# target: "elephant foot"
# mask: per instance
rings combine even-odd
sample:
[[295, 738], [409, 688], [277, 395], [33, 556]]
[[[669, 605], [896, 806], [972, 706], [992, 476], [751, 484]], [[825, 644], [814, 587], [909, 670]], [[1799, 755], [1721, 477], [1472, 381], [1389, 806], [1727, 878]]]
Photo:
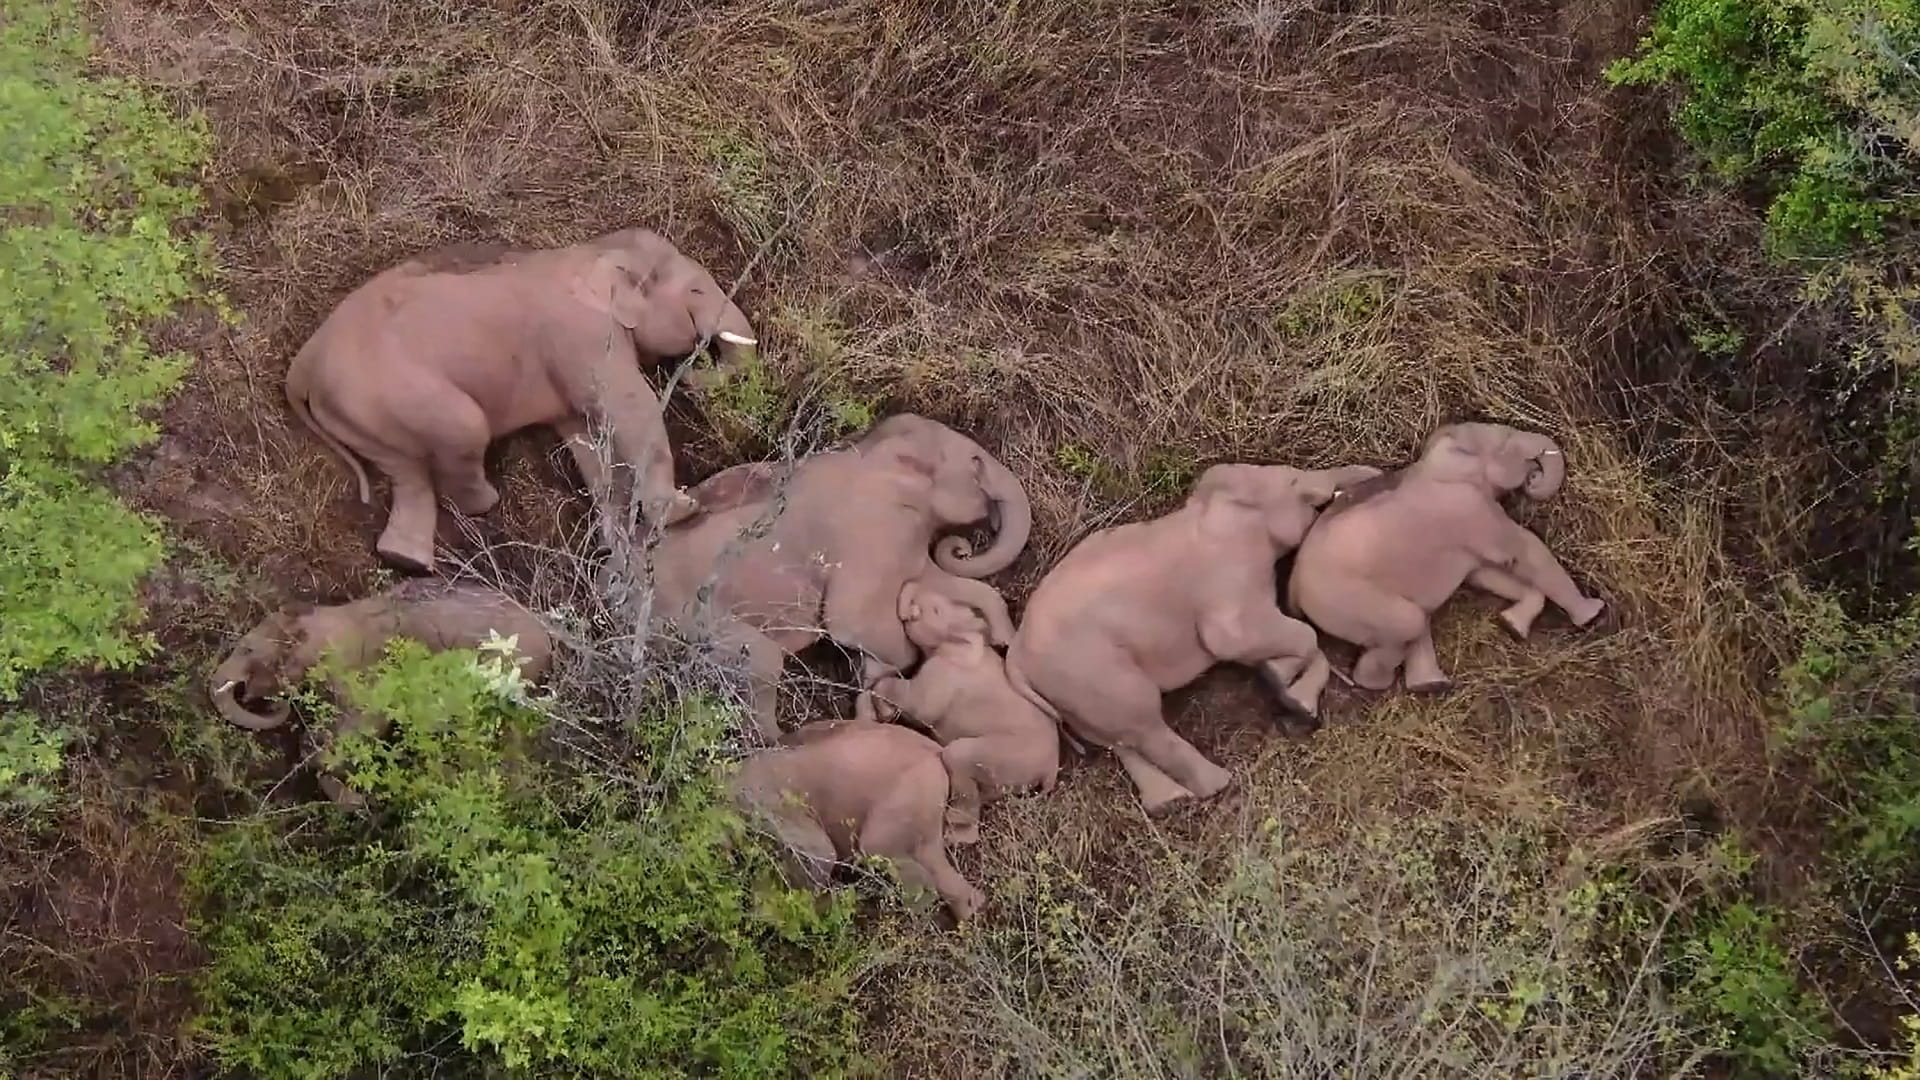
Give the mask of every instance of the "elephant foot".
[[946, 823], [946, 838], [949, 843], [962, 846], [976, 844], [981, 837], [977, 819], [956, 820], [950, 815]]
[[1503, 611], [1498, 620], [1516, 641], [1525, 641], [1529, 637], [1533, 618], [1536, 613], [1520, 611], [1521, 605], [1516, 605]]
[[497, 508], [501, 500], [498, 490], [489, 482], [482, 486], [463, 491], [450, 497], [449, 501], [455, 510], [461, 514], [473, 517], [485, 516]]
[[1415, 680], [1409, 680], [1404, 688], [1411, 693], [1426, 695], [1436, 695], [1450, 690], [1454, 685], [1453, 680], [1443, 675], [1441, 676]]
[[1144, 789], [1140, 793], [1143, 808], [1149, 817], [1160, 817], [1175, 807], [1194, 798], [1194, 793], [1175, 785], [1169, 789], [1150, 793]]
[[366, 807], [367, 802], [364, 796], [348, 787], [336, 777], [322, 772], [317, 778], [318, 784], [322, 791], [331, 801], [345, 809], [352, 810], [360, 810]]
[[1357, 664], [1351, 678], [1353, 684], [1361, 689], [1376, 692], [1384, 692], [1392, 689], [1395, 681], [1395, 670], [1389, 669], [1383, 673], [1364, 669], [1362, 665]]
[[418, 576], [432, 574], [434, 567], [433, 545], [431, 539], [422, 544], [383, 534], [376, 546], [376, 552], [383, 560], [402, 572]]
[[1597, 598], [1585, 598], [1582, 603], [1571, 609], [1567, 613], [1574, 626], [1583, 628], [1589, 626], [1605, 612], [1607, 606], [1604, 601]]

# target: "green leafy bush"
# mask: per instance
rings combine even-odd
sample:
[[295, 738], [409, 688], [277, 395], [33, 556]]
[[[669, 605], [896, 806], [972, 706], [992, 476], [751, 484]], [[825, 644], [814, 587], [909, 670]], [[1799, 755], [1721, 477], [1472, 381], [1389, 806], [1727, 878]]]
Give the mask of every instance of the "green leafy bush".
[[1739, 900], [1694, 916], [1694, 927], [1677, 938], [1672, 976], [1677, 1006], [1687, 1015], [1705, 1025], [1725, 1054], [1748, 1075], [1779, 1076], [1799, 1074], [1803, 1054], [1810, 1048], [1823, 1045], [1829, 1033], [1824, 1011], [1799, 983], [1794, 965], [1781, 943], [1781, 925], [1775, 914], [1749, 901]]
[[1782, 699], [1788, 715], [1780, 733], [1785, 747], [1809, 763], [1831, 806], [1835, 858], [1869, 879], [1897, 880], [1920, 869], [1920, 743], [1920, 606], [1876, 624], [1852, 620], [1832, 598], [1800, 597], [1796, 603], [1802, 647], [1799, 657], [1781, 673]]
[[88, 43], [71, 0], [0, 0], [0, 116], [5, 116], [0, 174], [0, 700], [15, 695], [25, 674], [59, 663], [127, 664], [145, 644], [125, 631], [138, 610], [134, 586], [162, 555], [156, 529], [88, 478], [87, 472], [154, 438], [155, 429], [142, 413], [178, 383], [187, 359], [153, 352], [139, 326], [199, 294], [211, 262], [204, 238], [184, 238], [176, 231], [201, 205], [195, 180], [211, 143], [201, 120], [180, 117], [161, 100], [128, 81], [87, 76]]
[[1915, 0], [1662, 0], [1637, 57], [1615, 63], [1608, 75], [1616, 84], [1678, 84], [1686, 95], [1674, 118], [1683, 136], [1704, 156], [1713, 172], [1732, 182], [1759, 181], [1767, 192], [1769, 239], [1782, 254], [1833, 252], [1879, 238], [1890, 224], [1913, 218], [1913, 185], [1920, 180], [1920, 3]]
[[0, 822], [5, 822], [7, 811], [29, 811], [47, 804], [54, 796], [48, 783], [62, 768], [64, 751], [73, 734], [63, 728], [47, 726], [32, 713], [0, 713]]
[[503, 1067], [521, 1074], [647, 1077], [829, 1075], [851, 1062], [855, 1020], [847, 993], [858, 962], [848, 901], [788, 891], [720, 799], [713, 768], [726, 714], [693, 704], [650, 716], [633, 731], [632, 761], [646, 761], [644, 776], [584, 770], [538, 735], [546, 719], [499, 662], [468, 651], [431, 654], [407, 642], [356, 686], [356, 704], [394, 720], [387, 739], [348, 738], [339, 749], [349, 781], [379, 809], [363, 820], [326, 805], [244, 821], [212, 840], [194, 876], [199, 935], [213, 957], [204, 984], [203, 1038], [224, 1067], [267, 1075], [320, 1078], [410, 1059], [413, 1072]]

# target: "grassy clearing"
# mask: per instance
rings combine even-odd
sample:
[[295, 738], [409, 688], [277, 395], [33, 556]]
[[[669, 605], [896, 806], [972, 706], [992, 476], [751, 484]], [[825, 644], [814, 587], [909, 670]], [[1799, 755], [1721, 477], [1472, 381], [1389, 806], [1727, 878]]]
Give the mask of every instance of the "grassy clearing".
[[[193, 352], [153, 451], [124, 469], [121, 490], [195, 545], [163, 567], [146, 592], [162, 654], [128, 677], [49, 687], [52, 721], [93, 739], [65, 783], [79, 855], [11, 864], [9, 940], [51, 941], [31, 999], [13, 1011], [27, 1068], [188, 1074], [213, 1054], [230, 1068], [321, 1044], [401, 1071], [523, 1051], [531, 1063], [581, 1033], [536, 1010], [477, 1020], [417, 961], [434, 942], [460, 973], [544, 1010], [587, 987], [489, 984], [487, 923], [460, 863], [422, 858], [403, 823], [383, 823], [379, 853], [409, 860], [395, 907], [314, 904], [247, 875], [371, 879], [373, 849], [319, 843], [299, 752], [222, 730], [189, 690], [211, 656], [264, 609], [287, 599], [346, 599], [374, 588], [371, 520], [340, 467], [290, 422], [278, 396], [291, 352], [365, 276], [418, 249], [460, 239], [552, 244], [635, 223], [663, 230], [730, 282], [762, 325], [768, 368], [734, 397], [703, 410], [674, 405], [687, 479], [790, 438], [806, 445], [874, 413], [912, 408], [976, 433], [1021, 475], [1037, 502], [1033, 549], [1003, 584], [1016, 602], [1058, 554], [1088, 529], [1165, 509], [1189, 475], [1219, 460], [1402, 460], [1435, 423], [1467, 417], [1551, 430], [1570, 449], [1572, 476], [1561, 498], [1526, 518], [1617, 611], [1617, 622], [1587, 635], [1549, 626], [1517, 646], [1492, 623], [1493, 604], [1463, 599], [1438, 622], [1441, 658], [1460, 688], [1442, 699], [1330, 694], [1330, 726], [1304, 743], [1283, 741], [1252, 681], [1231, 671], [1168, 701], [1176, 723], [1241, 782], [1222, 800], [1155, 824], [1107, 759], [1076, 761], [1049, 798], [1015, 800], [990, 812], [962, 867], [990, 892], [988, 919], [960, 936], [864, 913], [861, 1048], [901, 1075], [1311, 1075], [1327, 1062], [1432, 1075], [1675, 1072], [1718, 1052], [1755, 1075], [1873, 1065], [1859, 1048], [1899, 1042], [1901, 927], [1865, 918], [1816, 851], [1829, 799], [1900, 821], [1851, 753], [1834, 750], [1839, 788], [1804, 785], [1772, 749], [1775, 671], [1803, 656], [1787, 688], [1792, 715], [1826, 693], [1831, 723], [1799, 747], [1833, 746], [1859, 715], [1891, 717], [1902, 683], [1871, 665], [1887, 627], [1848, 623], [1816, 640], [1775, 601], [1771, 581], [1822, 548], [1808, 508], [1827, 498], [1830, 458], [1802, 398], [1734, 399], [1713, 366], [1803, 347], [1781, 327], [1800, 300], [1758, 257], [1759, 218], [1723, 196], [1695, 194], [1642, 154], [1661, 119], [1644, 102], [1607, 90], [1602, 69], [1635, 46], [1640, 9], [1613, 3], [1266, 0], [1202, 11], [1160, 0], [931, 5], [97, 3], [100, 65], [205, 110], [210, 214], [236, 326], [180, 322], [159, 343]], [[548, 441], [520, 439], [501, 456], [506, 502], [469, 542], [527, 540], [562, 548], [579, 530]], [[326, 1040], [324, 1005], [270, 964], [247, 961], [261, 942], [298, 946], [296, 958], [394, 963], [340, 989], [376, 1020]], [[421, 933], [385, 958], [356, 948], [389, 934], [357, 923], [336, 940], [311, 933], [336, 911], [404, 914]], [[130, 881], [144, 921], [125, 909], [70, 916]], [[567, 860], [570, 830], [534, 829], [532, 849]], [[526, 552], [493, 547], [475, 561], [518, 576]], [[263, 1016], [317, 1023], [298, 1038], [254, 1027]], [[396, 799], [433, 770], [394, 773]], [[201, 971], [197, 999], [166, 975]]]

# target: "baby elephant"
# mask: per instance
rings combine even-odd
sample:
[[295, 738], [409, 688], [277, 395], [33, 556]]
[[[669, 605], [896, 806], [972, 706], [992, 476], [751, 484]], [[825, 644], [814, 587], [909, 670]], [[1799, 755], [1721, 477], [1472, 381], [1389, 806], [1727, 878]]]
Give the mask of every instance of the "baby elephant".
[[1009, 684], [1003, 660], [990, 645], [987, 620], [973, 608], [911, 581], [900, 593], [899, 613], [909, 638], [927, 657], [911, 680], [890, 675], [875, 686], [874, 695], [895, 706], [929, 730], [942, 745], [953, 797], [946, 818], [950, 838], [957, 843], [976, 842], [981, 801], [1016, 791], [1053, 789], [1060, 761], [1060, 741], [1055, 722]]
[[1368, 690], [1388, 689], [1402, 665], [1407, 689], [1432, 692], [1451, 685], [1437, 658], [1428, 618], [1463, 584], [1469, 584], [1509, 601], [1501, 621], [1516, 637], [1524, 639], [1549, 599], [1577, 626], [1586, 626], [1603, 612], [1603, 601], [1584, 595], [1538, 536], [1509, 518], [1499, 500], [1517, 488], [1536, 501], [1552, 497], [1563, 484], [1566, 466], [1562, 450], [1551, 438], [1499, 425], [1470, 423], [1442, 427], [1431, 435], [1418, 462], [1352, 492], [1320, 517], [1301, 544], [1289, 582], [1289, 604], [1328, 634], [1362, 647], [1352, 680]]
[[944, 847], [943, 820], [950, 782], [938, 743], [901, 726], [857, 721], [809, 724], [783, 737], [780, 745], [748, 756], [730, 782], [730, 797], [745, 815], [761, 820], [784, 843], [790, 880], [818, 890], [829, 885], [833, 866], [863, 854], [889, 858], [908, 887], [935, 890], [958, 920], [970, 919], [984, 904], [984, 895], [962, 877], [949, 860]]
[[1311, 626], [1283, 614], [1276, 604], [1275, 560], [1298, 544], [1322, 506], [1341, 488], [1379, 475], [1365, 465], [1308, 472], [1283, 466], [1216, 465], [1202, 474], [1183, 508], [1163, 517], [1095, 532], [1070, 551], [1034, 590], [1007, 656], [1008, 678], [1024, 695], [1063, 714], [1072, 731], [1115, 751], [1150, 814], [1186, 798], [1215, 796], [1232, 777], [1166, 725], [1161, 694], [1188, 684], [1221, 661], [1253, 666], [1275, 688], [1285, 709], [1313, 719], [1330, 670]]
[[[250, 631], [212, 674], [209, 691], [216, 709], [226, 720], [255, 732], [281, 727], [289, 718], [291, 705], [278, 695], [296, 686], [329, 654], [342, 670], [358, 670], [378, 662], [388, 642], [398, 636], [417, 640], [434, 650], [478, 647], [493, 633], [502, 638], [516, 637], [522, 674], [530, 680], [541, 678], [551, 664], [552, 642], [544, 623], [504, 594], [485, 587], [423, 579], [404, 582], [392, 591], [337, 606], [298, 605], [275, 612]], [[336, 802], [355, 807], [364, 800], [331, 776], [321, 773], [320, 786]], [[369, 719], [344, 708], [335, 733], [368, 729]], [[337, 701], [344, 699], [338, 684], [329, 687]]]

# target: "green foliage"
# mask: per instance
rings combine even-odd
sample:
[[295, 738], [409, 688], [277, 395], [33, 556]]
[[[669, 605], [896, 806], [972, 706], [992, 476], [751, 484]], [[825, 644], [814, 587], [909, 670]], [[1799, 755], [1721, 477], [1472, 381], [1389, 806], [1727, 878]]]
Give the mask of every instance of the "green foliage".
[[1823, 1041], [1829, 1032], [1820, 1004], [1801, 988], [1792, 961], [1780, 943], [1781, 929], [1775, 914], [1742, 899], [1698, 917], [1689, 932], [1675, 939], [1672, 978], [1676, 1003], [1688, 1017], [1705, 1024], [1724, 1054], [1749, 1075], [1778, 1076], [1799, 1074], [1802, 1053]]
[[197, 294], [209, 265], [205, 239], [182, 240], [174, 230], [201, 205], [194, 180], [210, 146], [202, 121], [180, 118], [161, 100], [128, 81], [87, 76], [88, 43], [71, 0], [0, 0], [0, 112], [5, 118], [5, 153], [0, 155], [0, 424], [0, 700], [15, 695], [25, 674], [62, 662], [125, 666], [144, 646], [124, 630], [137, 611], [135, 584], [161, 557], [156, 531], [85, 476], [87, 471], [153, 439], [156, 429], [142, 414], [179, 381], [187, 359], [153, 352], [138, 326]]
[[1912, 187], [1920, 177], [1920, 41], [1920, 0], [1660, 0], [1651, 32], [1635, 57], [1610, 67], [1609, 78], [1620, 84], [1679, 84], [1685, 96], [1674, 117], [1682, 135], [1701, 153], [1714, 173], [1730, 182], [1759, 181], [1767, 192], [1769, 239], [1775, 250], [1785, 255], [1831, 253], [1880, 238], [1888, 225], [1912, 219]]
[[61, 771], [64, 750], [73, 736], [66, 728], [46, 726], [35, 714], [18, 712], [0, 713], [0, 820], [4, 820], [7, 811], [31, 810], [46, 805], [55, 795], [49, 783]]
[[1899, 881], [1920, 869], [1915, 849], [1920, 836], [1920, 664], [1920, 604], [1877, 624], [1854, 621], [1831, 598], [1801, 597], [1795, 606], [1802, 644], [1800, 655], [1781, 675], [1781, 697], [1787, 713], [1780, 735], [1786, 747], [1809, 762], [1832, 808], [1833, 857], [1867, 880]]
[[355, 706], [393, 720], [387, 739], [348, 736], [337, 749], [349, 783], [378, 809], [367, 820], [325, 806], [243, 822], [213, 839], [194, 875], [199, 936], [213, 956], [204, 984], [203, 1039], [225, 1068], [277, 1076], [332, 1077], [408, 1059], [418, 1071], [503, 1067], [514, 1074], [653, 1077], [829, 1075], [850, 1064], [854, 1020], [847, 994], [857, 958], [848, 903], [788, 891], [721, 800], [713, 769], [726, 714], [696, 704], [636, 724], [634, 760], [646, 762], [646, 776], [588, 774], [538, 736], [546, 718], [501, 660], [463, 651], [434, 654], [402, 642], [375, 671], [352, 681]]

